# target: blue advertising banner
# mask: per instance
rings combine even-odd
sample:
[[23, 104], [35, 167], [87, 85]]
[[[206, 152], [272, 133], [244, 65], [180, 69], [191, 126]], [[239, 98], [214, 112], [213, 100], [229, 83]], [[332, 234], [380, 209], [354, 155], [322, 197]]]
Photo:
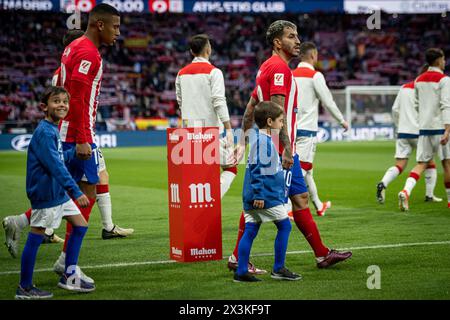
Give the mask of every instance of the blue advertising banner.
[[191, 12], [208, 13], [215, 12], [238, 13], [304, 13], [316, 11], [333, 12], [343, 12], [343, 1], [320, 1], [298, 0], [296, 1], [184, 1], [184, 12]]
[[68, 13], [73, 13], [75, 8], [79, 9], [82, 12], [88, 12], [97, 4], [102, 3], [106, 3], [110, 4], [122, 12], [163, 13], [169, 12], [176, 13], [211, 13], [215, 12], [234, 13], [304, 13], [317, 11], [330, 12], [343, 12], [344, 8], [344, 4], [343, 0], [298, 0], [276, 1], [206, 1], [184, 0], [0, 0], [0, 10], [19, 10], [42, 11], [62, 11]]
[[[395, 138], [395, 131], [393, 125], [378, 126], [353, 126], [349, 132], [344, 132], [344, 129], [341, 127], [319, 127], [317, 134], [318, 142], [337, 141], [363, 141], [386, 140], [391, 140]], [[299, 135], [299, 129], [298, 132]]]
[[[153, 131], [131, 131], [109, 132], [97, 132], [96, 137], [96, 144], [101, 148], [130, 147], [153, 146], [166, 146], [166, 130], [155, 130]], [[393, 140], [395, 137], [394, 126], [357, 126], [352, 128], [350, 132], [345, 133], [341, 127], [320, 127], [317, 135], [319, 142], [353, 140], [351, 141]], [[32, 134], [0, 134], [0, 150], [7, 150], [26, 151], [30, 142]]]
[[[143, 146], [162, 146], [166, 145], [166, 130], [156, 130], [154, 131], [136, 131], [114, 132], [97, 132], [95, 139], [97, 145], [101, 148], [130, 147]], [[26, 151], [30, 142], [32, 135], [30, 134], [0, 134], [0, 150], [7, 150]]]

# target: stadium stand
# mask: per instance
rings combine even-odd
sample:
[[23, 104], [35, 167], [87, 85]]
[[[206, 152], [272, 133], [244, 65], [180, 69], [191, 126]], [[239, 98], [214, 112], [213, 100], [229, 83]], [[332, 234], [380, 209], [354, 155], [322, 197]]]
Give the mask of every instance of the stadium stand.
[[[99, 129], [118, 130], [136, 130], [135, 119], [140, 118], [164, 119], [178, 117], [178, 112], [175, 98], [174, 81], [177, 70], [191, 60], [186, 48], [188, 36], [202, 32], [208, 33], [213, 41], [213, 63], [224, 71], [230, 115], [241, 116], [253, 86], [257, 67], [269, 54], [264, 43], [264, 31], [270, 21], [280, 18], [276, 15], [170, 14], [158, 15], [124, 14], [122, 18], [121, 37], [113, 49], [103, 48], [102, 54], [105, 66], [98, 118]], [[402, 84], [414, 78], [423, 60], [422, 54], [425, 48], [434, 46], [443, 48], [446, 53], [450, 53], [450, 21], [438, 15], [400, 15], [394, 19], [386, 19], [388, 24], [380, 30], [370, 31], [364, 28], [367, 15], [326, 14], [317, 13], [299, 15], [285, 14], [281, 18], [297, 22], [302, 41], [314, 41], [320, 49], [319, 70], [324, 72], [330, 88], [338, 89], [350, 85], [393, 85]], [[0, 36], [0, 131], [6, 133], [21, 127], [26, 131], [31, 131], [42, 115], [38, 108], [38, 97], [49, 82], [54, 71], [58, 66], [62, 47], [61, 40], [66, 30], [65, 20], [68, 16], [60, 13], [41, 13], [17, 11], [0, 11], [3, 31]]]

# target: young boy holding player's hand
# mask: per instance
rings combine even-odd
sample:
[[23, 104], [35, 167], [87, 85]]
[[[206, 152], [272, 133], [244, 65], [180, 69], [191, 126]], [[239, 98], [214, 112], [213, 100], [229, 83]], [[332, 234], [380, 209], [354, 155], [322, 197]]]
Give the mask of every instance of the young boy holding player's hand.
[[77, 264], [82, 241], [87, 229], [87, 223], [74, 202], [69, 195], [82, 207], [89, 205], [89, 200], [82, 192], [67, 170], [64, 160], [75, 156], [74, 149], [63, 151], [58, 129], [58, 122], [67, 115], [69, 108], [69, 94], [64, 88], [52, 86], [45, 90], [40, 105], [45, 114], [45, 119], [40, 122], [32, 137], [28, 150], [27, 159], [26, 190], [32, 206], [32, 211], [30, 223], [31, 229], [22, 254], [20, 282], [16, 292], [15, 299], [40, 299], [51, 298], [54, 294], [39, 289], [34, 286], [32, 280], [37, 252], [43, 239], [46, 228], [58, 228], [63, 217], [74, 226], [68, 243], [65, 272], [58, 283], [58, 287], [72, 291], [81, 292], [90, 292], [95, 290], [95, 286], [80, 279]]
[[259, 230], [261, 223], [273, 221], [278, 230], [275, 242], [275, 261], [271, 275], [273, 279], [288, 280], [300, 280], [301, 276], [290, 271], [285, 266], [285, 258], [291, 226], [287, 211], [284, 205], [286, 196], [284, 174], [279, 154], [272, 138], [278, 136], [279, 131], [283, 126], [283, 109], [275, 103], [266, 101], [258, 104], [255, 109], [254, 114], [255, 121], [259, 129], [254, 136], [250, 136], [250, 148], [244, 181], [243, 196], [244, 215], [246, 224], [244, 233], [238, 247], [238, 268], [234, 275], [234, 282], [254, 282], [262, 280], [248, 272], [248, 263], [252, 244]]

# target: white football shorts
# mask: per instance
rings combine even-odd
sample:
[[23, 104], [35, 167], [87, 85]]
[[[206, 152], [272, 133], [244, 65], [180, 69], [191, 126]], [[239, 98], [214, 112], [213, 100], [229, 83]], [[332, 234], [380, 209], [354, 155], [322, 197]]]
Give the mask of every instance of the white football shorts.
[[104, 157], [100, 148], [97, 148], [98, 152], [98, 157], [99, 167], [98, 172], [101, 172], [106, 170], [106, 163]]
[[51, 228], [56, 229], [60, 226], [62, 218], [66, 216], [71, 216], [81, 214], [78, 208], [72, 199], [60, 205], [54, 207], [41, 209], [33, 209], [31, 215], [30, 222], [30, 226], [32, 227]]
[[410, 156], [415, 148], [417, 148], [418, 138], [407, 139], [401, 138], [400, 139], [396, 139], [396, 145], [395, 156], [393, 156], [397, 159], [409, 159]]
[[314, 163], [313, 162], [315, 156], [317, 143], [317, 136], [315, 137], [301, 136], [296, 138], [296, 152], [299, 156], [299, 160], [302, 162]]
[[279, 205], [274, 207], [266, 209], [255, 209], [244, 211], [244, 216], [246, 224], [249, 222], [254, 223], [262, 223], [275, 221], [279, 221], [288, 218], [288, 213], [286, 207], [283, 205]]
[[445, 159], [450, 159], [450, 143], [448, 143], [444, 146], [440, 144], [440, 140], [443, 135], [421, 135], [418, 140], [417, 153], [416, 158], [417, 162], [427, 162], [434, 158], [437, 153], [441, 161]]

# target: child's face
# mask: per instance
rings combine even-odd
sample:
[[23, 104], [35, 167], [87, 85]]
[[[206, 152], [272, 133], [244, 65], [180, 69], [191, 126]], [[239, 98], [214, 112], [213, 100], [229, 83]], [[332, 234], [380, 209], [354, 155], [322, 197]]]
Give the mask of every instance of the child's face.
[[68, 112], [69, 108], [69, 99], [66, 93], [61, 93], [59, 94], [51, 95], [48, 100], [47, 105], [43, 105], [43, 111], [46, 112], [46, 119], [50, 121], [56, 123], [60, 121], [58, 120], [64, 119]]
[[269, 118], [268, 121], [269, 127], [272, 129], [276, 129], [280, 130], [284, 127], [283, 126], [284, 117], [282, 113], [281, 115], [274, 120], [273, 120]]

